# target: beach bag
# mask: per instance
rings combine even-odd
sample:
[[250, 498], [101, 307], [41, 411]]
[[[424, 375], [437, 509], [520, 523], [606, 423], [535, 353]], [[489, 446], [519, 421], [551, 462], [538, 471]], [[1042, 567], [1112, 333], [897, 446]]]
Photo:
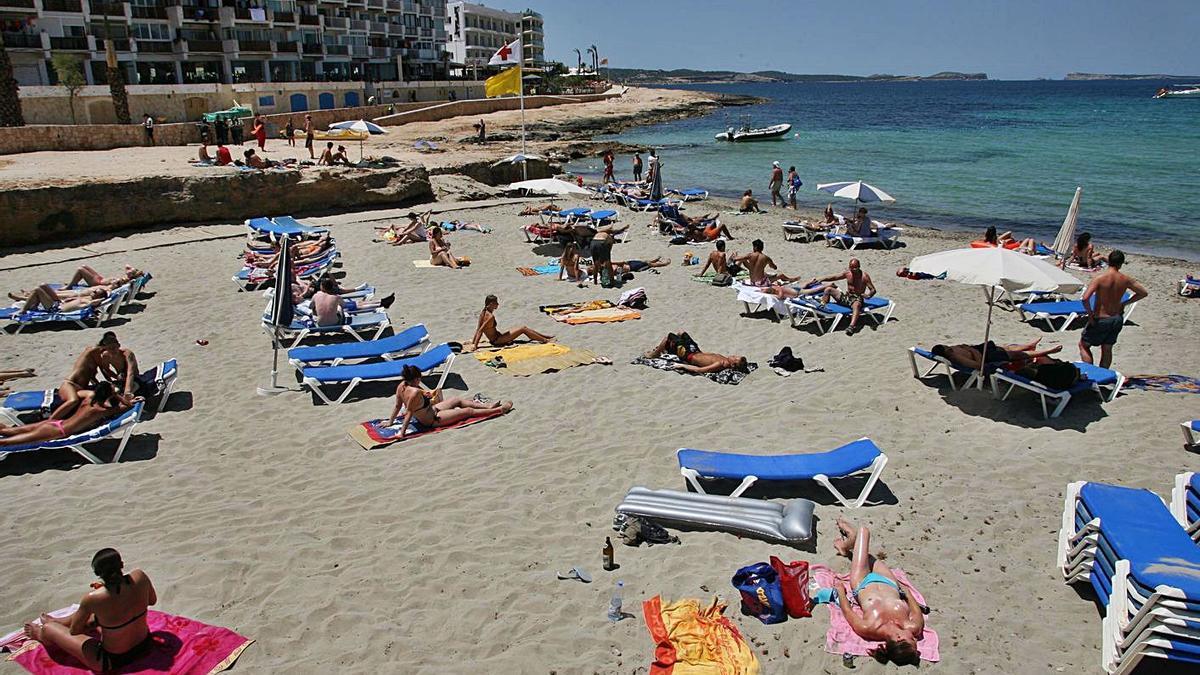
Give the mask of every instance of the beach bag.
[[741, 595], [741, 610], [743, 614], [757, 618], [765, 624], [772, 624], [784, 622], [788, 619], [778, 575], [773, 567], [768, 563], [760, 562], [739, 569], [732, 578], [732, 583]]
[[712, 286], [718, 286], [727, 287], [732, 285], [733, 281], [733, 276], [727, 272], [725, 273], [721, 273], [715, 274], [711, 282]]
[[770, 565], [776, 572], [779, 578], [782, 596], [787, 613], [792, 618], [805, 618], [811, 616], [812, 603], [808, 595], [809, 571], [809, 565], [807, 561], [794, 561], [790, 563], [785, 563], [776, 556], [770, 556]]
[[1038, 365], [1033, 375], [1030, 379], [1050, 389], [1059, 390], [1067, 390], [1074, 386], [1079, 380], [1081, 375], [1079, 370], [1074, 364], [1066, 362], [1052, 362]]
[[620, 297], [617, 303], [618, 306], [622, 306], [634, 309], [645, 309], [647, 306], [647, 296], [644, 287], [639, 287], [632, 290], [624, 292]]

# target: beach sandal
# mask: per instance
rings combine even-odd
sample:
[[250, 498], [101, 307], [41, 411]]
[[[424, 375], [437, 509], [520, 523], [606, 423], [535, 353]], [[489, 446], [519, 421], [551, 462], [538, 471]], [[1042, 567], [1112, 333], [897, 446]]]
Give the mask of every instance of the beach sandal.
[[606, 365], [612, 365], [613, 361], [609, 358], [604, 356], [597, 356], [593, 359], [593, 363], [597, 364]]
[[585, 570], [579, 567], [572, 567], [567, 574], [556, 572], [556, 575], [559, 580], [577, 580], [583, 583], [592, 583], [592, 576]]
[[483, 403], [488, 403], [493, 400], [481, 393], [476, 393], [472, 399], [474, 402]]
[[507, 366], [502, 356], [497, 356], [484, 363], [485, 366], [496, 368], [503, 368]]

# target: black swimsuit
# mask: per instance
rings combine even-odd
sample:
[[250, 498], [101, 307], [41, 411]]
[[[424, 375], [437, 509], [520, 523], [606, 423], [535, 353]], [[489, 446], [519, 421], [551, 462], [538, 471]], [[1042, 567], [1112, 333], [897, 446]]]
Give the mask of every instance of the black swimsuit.
[[[130, 649], [122, 653], [113, 653], [106, 650], [101, 639], [96, 639], [97, 656], [102, 672], [108, 672], [120, 669], [134, 662], [143, 656], [153, 644], [152, 636], [148, 633], [145, 639]], [[130, 625], [143, 617], [147, 614], [148, 609], [143, 609], [143, 611], [126, 621], [114, 626], [108, 626], [101, 624], [97, 618], [96, 625], [101, 629], [107, 631], [118, 630]], [[122, 582], [132, 585], [132, 581], [127, 574]]]

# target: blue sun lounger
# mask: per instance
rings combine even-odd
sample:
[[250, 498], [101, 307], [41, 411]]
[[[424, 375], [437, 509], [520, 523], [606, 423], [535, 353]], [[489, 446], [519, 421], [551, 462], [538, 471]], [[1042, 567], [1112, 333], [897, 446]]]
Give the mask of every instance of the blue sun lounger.
[[1190, 538], [1160, 498], [1148, 490], [1085, 482], [1068, 484], [1058, 545], [1058, 563], [1067, 583], [1089, 582], [1106, 610], [1102, 625], [1102, 667], [1109, 673], [1129, 673], [1146, 657], [1200, 665], [1200, 548]]
[[[1050, 302], [1028, 302], [1018, 305], [1017, 309], [1022, 321], [1032, 323], [1038, 321], [1043, 321], [1049, 329], [1055, 332], [1062, 332], [1072, 325], [1077, 318], [1084, 318], [1088, 315], [1081, 299]], [[1124, 317], [1126, 323], [1138, 303], [1131, 303], [1125, 307]], [[1133, 295], [1127, 292], [1122, 299], [1127, 300]]]
[[[981, 384], [980, 371], [954, 363], [944, 357], [936, 356], [932, 352], [917, 346], [908, 349], [910, 363], [914, 378], [923, 379], [935, 373], [940, 366], [944, 369], [952, 390], [968, 389], [977, 384]], [[916, 360], [919, 357], [933, 364], [923, 371], [918, 366]], [[957, 385], [954, 378], [955, 374], [963, 374], [968, 375], [967, 379], [961, 386]], [[989, 366], [989, 372], [995, 369]]]
[[1194, 421], [1180, 423], [1181, 425], [1185, 439], [1186, 445], [1193, 447], [1200, 445], [1200, 441], [1196, 440], [1200, 437], [1200, 420], [1192, 420]]
[[678, 196], [685, 202], [705, 200], [709, 195], [709, 192], [702, 188], [695, 187], [678, 190], [674, 189], [668, 189], [666, 193]]
[[428, 334], [424, 324], [417, 324], [389, 337], [366, 341], [293, 348], [288, 351], [289, 362], [298, 369], [308, 366], [325, 365], [336, 366], [347, 360], [381, 358], [389, 361], [408, 354], [415, 348], [428, 341]]
[[85, 447], [91, 444], [109, 438], [119, 438], [119, 445], [112, 459], [113, 463], [119, 462], [128, 440], [142, 413], [144, 402], [140, 400], [131, 408], [117, 417], [93, 429], [64, 438], [0, 448], [0, 461], [19, 453], [62, 448], [70, 449], [92, 463], [101, 464], [105, 462]]
[[1200, 544], [1200, 474], [1193, 472], [1187, 472], [1176, 475], [1173, 489], [1170, 510], [1180, 524], [1194, 541]]
[[[800, 327], [809, 321], [815, 322], [821, 335], [835, 331], [843, 318], [849, 320], [853, 313], [852, 307], [832, 302], [823, 305], [809, 296], [788, 299], [787, 304], [793, 327]], [[864, 299], [861, 316], [878, 326], [885, 324], [889, 321], [895, 308], [895, 302], [879, 296]], [[827, 329], [822, 325], [825, 321], [831, 322]]]
[[593, 227], [601, 226], [618, 220], [619, 215], [616, 210], [607, 209], [605, 210], [593, 211], [587, 214], [587, 218], [590, 220]]
[[[289, 327], [276, 330], [264, 323], [264, 330], [273, 335], [277, 335], [281, 341], [291, 339], [289, 348], [293, 348], [306, 339], [313, 336], [348, 335], [358, 341], [375, 340], [390, 326], [390, 320], [386, 312], [372, 312], [349, 315], [349, 322], [327, 326], [318, 326], [311, 319], [303, 317], [296, 318]], [[374, 334], [367, 337], [363, 337], [373, 330]]]
[[[62, 402], [55, 388], [45, 390], [32, 390], [12, 393], [0, 401], [0, 417], [6, 418], [16, 425], [24, 424], [23, 416], [43, 419], [49, 416]], [[139, 380], [146, 382], [154, 382], [158, 397], [157, 411], [161, 412], [164, 407], [176, 384], [179, 372], [177, 360], [171, 359], [142, 374]]]
[[296, 221], [292, 216], [282, 216], [271, 219], [263, 217], [249, 219], [244, 222], [252, 235], [266, 235], [273, 239], [281, 236], [296, 237], [315, 237], [327, 233], [327, 229], [308, 226]]
[[[307, 386], [326, 404], [342, 404], [359, 383], [395, 380], [400, 379], [403, 368], [409, 365], [416, 366], [423, 374], [442, 366], [441, 378], [435, 388], [441, 388], [450, 372], [455, 356], [448, 344], [443, 343], [417, 356], [379, 363], [330, 366], [307, 366], [301, 368], [302, 383]], [[346, 384], [345, 388], [337, 398], [331, 398], [324, 393], [323, 386]]]
[[[232, 281], [243, 291], [257, 290], [274, 282], [274, 271], [270, 269], [254, 268], [244, 266], [232, 277]], [[335, 248], [330, 248], [320, 258], [304, 266], [297, 272], [296, 277], [300, 279], [312, 279], [321, 276], [335, 264], [341, 253]], [[256, 271], [261, 271], [261, 275], [251, 275]]]
[[24, 328], [35, 324], [52, 323], [73, 323], [82, 328], [88, 328], [89, 324], [98, 327], [111, 320], [122, 305], [129, 292], [129, 286], [122, 286], [108, 295], [100, 305], [67, 312], [50, 312], [42, 310], [22, 311], [20, 307], [0, 308], [0, 319], [7, 322], [6, 328], [13, 327], [12, 334], [20, 333]]
[[[991, 374], [993, 396], [1005, 401], [1015, 388], [1019, 387], [1027, 390], [1039, 396], [1044, 418], [1058, 417], [1074, 395], [1084, 392], [1093, 391], [1100, 395], [1102, 402], [1109, 402], [1116, 398], [1125, 382], [1126, 377], [1117, 371], [1082, 362], [1073, 362], [1083, 376], [1071, 389], [1058, 390], [1052, 389], [1009, 370], [997, 370]], [[1004, 394], [1000, 396], [999, 389], [1001, 383], [1010, 385]], [[1048, 407], [1048, 401], [1057, 402], [1052, 411]]]
[[[729, 496], [738, 497], [759, 480], [782, 481], [813, 480], [827, 489], [846, 507], [855, 508], [861, 507], [868, 497], [887, 462], [887, 456], [869, 439], [865, 437], [835, 449], [821, 453], [777, 455], [752, 455], [704, 451], [684, 448], [677, 451], [681, 474], [697, 492], [705, 493], [699, 478], [741, 480], [741, 484]], [[830, 478], [842, 478], [865, 471], [870, 473], [860, 494], [853, 498], [846, 497], [830, 482]]]

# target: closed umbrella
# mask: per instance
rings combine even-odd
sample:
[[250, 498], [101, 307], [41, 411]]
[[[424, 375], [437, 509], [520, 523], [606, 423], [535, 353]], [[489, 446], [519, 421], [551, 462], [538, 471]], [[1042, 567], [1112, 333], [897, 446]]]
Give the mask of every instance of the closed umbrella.
[[264, 319], [264, 326], [271, 329], [273, 349], [273, 361], [271, 375], [271, 384], [270, 388], [258, 387], [258, 393], [264, 395], [280, 393], [288, 390], [277, 385], [278, 354], [280, 341], [279, 328], [291, 326], [295, 313], [295, 309], [292, 292], [294, 273], [290, 248], [290, 241], [287, 235], [282, 235], [279, 239], [279, 250], [274, 276], [274, 290], [272, 300], [267, 315]]
[[[366, 133], [370, 135], [379, 135], [388, 133], [383, 128], [376, 124], [366, 120], [361, 119], [336, 123], [329, 126], [330, 130], [340, 129]], [[363, 157], [363, 139], [360, 139], [360, 161]]]
[[585, 189], [573, 183], [556, 179], [536, 179], [511, 183], [507, 188], [512, 191], [522, 191], [529, 195], [568, 196], [573, 195], [587, 196], [591, 194]]
[[1067, 214], [1054, 242], [1053, 248], [1056, 255], [1065, 258], [1071, 254], [1073, 250], [1079, 205], [1081, 200], [1082, 188], [1077, 187]]
[[661, 200], [663, 197], [663, 184], [661, 174], [662, 173], [663, 161], [660, 156], [654, 165], [653, 178], [649, 198], [653, 201]]
[[896, 200], [885, 192], [873, 186], [862, 181], [853, 181], [851, 182], [841, 182], [818, 184], [817, 190], [827, 192], [841, 198], [852, 199], [857, 202], [868, 203], [872, 202], [891, 203]]
[[[996, 289], [1018, 292], [1038, 291], [1070, 294], [1078, 291], [1084, 286], [1079, 280], [1045, 260], [1022, 254], [1001, 247], [958, 249], [917, 257], [910, 262], [909, 269], [913, 272], [924, 273], [962, 283], [984, 286], [988, 305], [987, 322], [985, 326], [983, 363], [986, 362], [986, 346], [990, 336], [991, 319], [995, 303]], [[981, 376], [979, 386], [983, 386]]]

